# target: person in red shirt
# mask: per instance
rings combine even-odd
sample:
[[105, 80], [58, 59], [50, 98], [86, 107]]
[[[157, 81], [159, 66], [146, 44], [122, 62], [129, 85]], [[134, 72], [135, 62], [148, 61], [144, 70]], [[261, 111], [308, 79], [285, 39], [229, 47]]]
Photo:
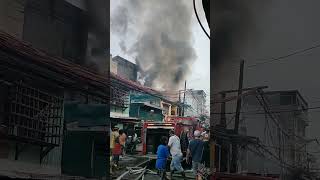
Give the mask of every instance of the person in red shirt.
[[113, 154], [113, 165], [116, 167], [120, 166], [119, 165], [120, 155], [123, 155], [124, 152], [123, 151], [125, 145], [126, 139], [126, 135], [124, 131], [123, 130], [119, 130], [119, 135], [115, 140], [115, 142], [112, 154]]
[[114, 147], [112, 150], [113, 160], [113, 165], [116, 167], [120, 166], [119, 165], [120, 156], [122, 153], [122, 147], [120, 143], [119, 137], [120, 136], [116, 137]]
[[126, 142], [127, 136], [125, 132], [123, 130], [119, 130], [119, 142], [122, 148], [122, 153], [120, 154], [125, 155], [125, 151], [124, 153]]

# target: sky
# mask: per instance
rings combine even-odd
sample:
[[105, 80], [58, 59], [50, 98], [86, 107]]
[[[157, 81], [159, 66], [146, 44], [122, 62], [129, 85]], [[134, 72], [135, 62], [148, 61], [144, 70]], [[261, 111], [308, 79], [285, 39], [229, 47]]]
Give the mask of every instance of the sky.
[[[210, 96], [210, 41], [201, 28], [198, 22], [194, 13], [193, 12], [192, 19], [192, 32], [193, 46], [196, 52], [197, 57], [192, 65], [191, 74], [186, 78], [187, 84], [187, 89], [204, 90], [207, 96], [206, 103], [208, 112], [210, 110], [209, 106]], [[113, 34], [111, 30], [110, 41], [110, 51], [113, 57], [119, 55], [134, 63], [135, 57], [124, 55], [119, 46], [119, 37]], [[202, 5], [202, 1], [197, 1], [196, 4], [198, 14], [201, 21], [207, 32], [210, 33], [203, 9]], [[111, 19], [114, 12], [120, 1], [111, 0]], [[135, 31], [139, 31], [139, 27], [129, 27]], [[125, 43], [132, 44], [132, 39], [127, 39], [129, 40]], [[192, 6], [192, 1], [190, 1], [190, 2]], [[184, 87], [179, 88], [183, 89]]]

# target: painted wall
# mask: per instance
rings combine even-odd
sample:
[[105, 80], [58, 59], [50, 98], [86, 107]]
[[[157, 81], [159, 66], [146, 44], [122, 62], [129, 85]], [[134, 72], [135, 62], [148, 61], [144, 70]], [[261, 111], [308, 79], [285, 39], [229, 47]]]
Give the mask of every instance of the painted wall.
[[130, 95], [131, 103], [138, 103], [143, 102], [151, 104], [156, 106], [161, 107], [161, 99], [157, 97], [147, 94], [135, 93], [134, 93]]
[[[142, 120], [150, 120], [159, 121], [163, 121], [164, 115], [163, 117], [162, 110], [156, 108], [145, 106], [142, 104], [131, 104], [130, 109], [130, 114], [129, 112], [130, 117], [134, 117], [138, 118]], [[151, 112], [152, 109], [155, 112]]]

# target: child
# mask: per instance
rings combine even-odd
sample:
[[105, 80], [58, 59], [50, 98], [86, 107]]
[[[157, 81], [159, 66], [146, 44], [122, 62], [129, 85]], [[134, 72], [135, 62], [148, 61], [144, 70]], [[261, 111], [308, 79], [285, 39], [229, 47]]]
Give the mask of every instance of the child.
[[169, 156], [169, 151], [167, 146], [168, 140], [168, 138], [164, 136], [162, 138], [161, 136], [160, 143], [161, 143], [158, 147], [157, 152], [156, 169], [157, 169], [160, 176], [161, 176], [161, 180], [166, 179], [166, 163]]

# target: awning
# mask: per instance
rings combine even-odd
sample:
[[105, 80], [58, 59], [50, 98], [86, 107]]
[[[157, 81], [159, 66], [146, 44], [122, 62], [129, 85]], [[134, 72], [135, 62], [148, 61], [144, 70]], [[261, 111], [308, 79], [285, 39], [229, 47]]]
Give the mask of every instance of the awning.
[[130, 104], [140, 104], [144, 106], [151, 107], [156, 109], [163, 110], [161, 107], [148, 103], [144, 102], [134, 102]]
[[137, 123], [141, 122], [141, 120], [137, 118], [133, 117], [129, 117], [113, 116], [112, 115], [110, 116], [111, 122], [115, 122], [116, 121], [122, 123]]

